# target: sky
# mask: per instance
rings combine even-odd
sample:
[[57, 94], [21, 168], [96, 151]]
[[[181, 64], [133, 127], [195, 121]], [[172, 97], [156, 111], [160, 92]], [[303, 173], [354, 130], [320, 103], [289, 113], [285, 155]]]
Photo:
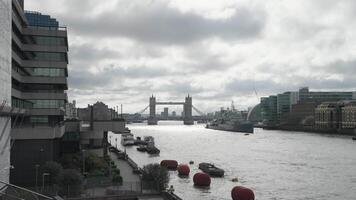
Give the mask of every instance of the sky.
[[[259, 103], [260, 97], [288, 91], [295, 91], [304, 86], [309, 86], [311, 90], [356, 91], [356, 19], [356, 0], [267, 0], [150, 0], [25, 0], [25, 9], [38, 11], [56, 18], [60, 23], [68, 27], [69, 57], [69, 100], [76, 100], [80, 108], [101, 100], [111, 106], [123, 104], [125, 112], [138, 112], [147, 106], [149, 97], [153, 94], [160, 101], [184, 101], [184, 97], [188, 94], [193, 97], [193, 105], [204, 112], [209, 112], [230, 106], [232, 100], [238, 109], [246, 109]], [[170, 110], [182, 110], [173, 105]]]

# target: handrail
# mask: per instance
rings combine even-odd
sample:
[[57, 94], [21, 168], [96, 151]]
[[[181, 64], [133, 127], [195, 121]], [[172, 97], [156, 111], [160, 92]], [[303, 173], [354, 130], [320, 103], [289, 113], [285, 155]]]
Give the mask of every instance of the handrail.
[[37, 26], [29, 25], [25, 28], [30, 28], [40, 30], [53, 30], [66, 31], [67, 29], [67, 27], [65, 26]]
[[0, 183], [5, 184], [7, 186], [13, 187], [17, 189], [25, 191], [30, 193], [41, 197], [46, 199], [53, 200], [54, 200], [54, 198], [46, 196], [42, 194], [32, 191], [22, 187], [18, 186], [5, 182], [1, 180], [0, 179]]

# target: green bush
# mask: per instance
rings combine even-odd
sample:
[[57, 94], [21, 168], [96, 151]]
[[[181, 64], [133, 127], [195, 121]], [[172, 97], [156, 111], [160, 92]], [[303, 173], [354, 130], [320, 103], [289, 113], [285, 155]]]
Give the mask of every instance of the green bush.
[[150, 182], [154, 182], [154, 183], [159, 191], [164, 189], [167, 187], [169, 180], [169, 173], [167, 169], [168, 168], [162, 167], [158, 164], [148, 164], [143, 167], [142, 180], [145, 181]]
[[76, 196], [80, 194], [81, 192], [82, 185], [83, 181], [83, 178], [79, 171], [72, 169], [65, 169], [59, 174], [58, 179], [58, 184], [60, 187], [60, 194], [68, 196]]
[[114, 174], [120, 175], [120, 169], [115, 169], [111, 172]]
[[45, 173], [49, 173], [49, 185], [52, 185], [58, 182], [57, 181], [59, 175], [63, 170], [63, 168], [59, 163], [51, 161], [47, 161], [42, 167], [42, 172]]
[[112, 182], [118, 184], [122, 184], [123, 180], [122, 176], [118, 175], [119, 174], [114, 174], [112, 178]]
[[61, 157], [60, 162], [64, 169], [82, 169], [82, 156], [81, 156], [78, 154], [66, 154]]
[[94, 171], [90, 172], [90, 176], [92, 177], [101, 176], [105, 176], [105, 172], [101, 170], [92, 170]]

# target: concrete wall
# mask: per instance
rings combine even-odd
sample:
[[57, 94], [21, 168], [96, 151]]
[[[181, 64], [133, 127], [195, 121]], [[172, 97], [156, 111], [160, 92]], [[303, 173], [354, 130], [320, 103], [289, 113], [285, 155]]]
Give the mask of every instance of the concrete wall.
[[[12, 28], [11, 17], [11, 0], [0, 0], [0, 63], [0, 105], [5, 99], [8, 103], [8, 106], [11, 106], [11, 32]], [[0, 138], [0, 180], [8, 182], [9, 178], [10, 154], [10, 143], [9, 139], [10, 135], [10, 123], [6, 123], [8, 119], [7, 117], [0, 117], [0, 136], [3, 135]]]

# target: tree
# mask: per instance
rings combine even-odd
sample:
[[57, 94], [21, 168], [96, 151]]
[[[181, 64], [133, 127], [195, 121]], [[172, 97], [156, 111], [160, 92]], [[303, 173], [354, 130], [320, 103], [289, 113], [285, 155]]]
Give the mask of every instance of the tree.
[[58, 183], [60, 187], [60, 193], [64, 195], [71, 196], [75, 196], [80, 194], [81, 192], [82, 185], [83, 181], [83, 178], [79, 171], [72, 169], [66, 169], [62, 171], [62, 172], [58, 177]]
[[62, 166], [59, 163], [51, 161], [49, 161], [45, 163], [42, 168], [43, 173], [49, 173], [49, 179], [50, 185], [51, 185], [58, 182], [57, 181], [59, 175], [63, 170]]
[[168, 170], [164, 167], [161, 167], [160, 165], [156, 163], [157, 164], [149, 164], [144, 166], [143, 169], [142, 180], [145, 181], [149, 182], [153, 182], [159, 191], [166, 189], [168, 185], [169, 179], [169, 174]]

